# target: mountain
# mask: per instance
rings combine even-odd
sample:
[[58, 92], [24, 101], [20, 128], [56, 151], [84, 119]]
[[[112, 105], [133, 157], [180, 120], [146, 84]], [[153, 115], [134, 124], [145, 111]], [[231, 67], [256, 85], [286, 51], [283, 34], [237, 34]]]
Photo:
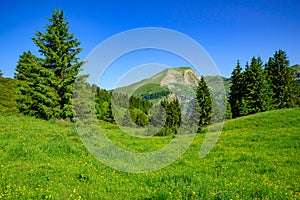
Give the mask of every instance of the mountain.
[[149, 78], [127, 86], [115, 89], [116, 92], [125, 93], [142, 97], [145, 96], [153, 96], [152, 100], [156, 100], [165, 95], [159, 95], [162, 94], [170, 94], [170, 93], [190, 95], [194, 93], [193, 89], [198, 85], [199, 77], [191, 68], [183, 67], [181, 68], [168, 68]]
[[[151, 77], [124, 87], [117, 88], [113, 91], [120, 93], [125, 93], [129, 95], [133, 95], [138, 96], [150, 101], [157, 102], [161, 97], [170, 95], [172, 93], [177, 95], [182, 100], [190, 100], [195, 94], [195, 90], [198, 84], [200, 78], [195, 71], [188, 67], [182, 67], [178, 68], [170, 68], [166, 69]], [[216, 87], [220, 80], [224, 82], [226, 89], [229, 89], [230, 80], [220, 76], [207, 76], [205, 78], [209, 86]]]

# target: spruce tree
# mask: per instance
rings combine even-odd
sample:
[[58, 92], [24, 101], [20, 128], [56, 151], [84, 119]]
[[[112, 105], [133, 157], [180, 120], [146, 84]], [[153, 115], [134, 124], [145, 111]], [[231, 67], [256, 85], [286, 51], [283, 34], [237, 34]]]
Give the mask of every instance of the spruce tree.
[[269, 58], [269, 60], [266, 66], [266, 71], [270, 81], [270, 84], [273, 94], [272, 98], [273, 102], [274, 108], [280, 109], [281, 108], [286, 108], [295, 107], [297, 104], [298, 98], [298, 94], [299, 90], [298, 90], [296, 81], [293, 73], [289, 67], [289, 61], [285, 52], [281, 50], [277, 50], [279, 51], [276, 51], [273, 57]]
[[59, 109], [58, 104], [58, 96], [53, 86], [54, 73], [53, 72], [42, 67], [42, 60], [32, 55], [30, 51], [23, 53], [20, 57], [20, 59], [16, 68], [15, 78], [18, 80], [19, 94], [16, 105], [21, 113], [39, 118], [46, 119], [46, 120], [55, 117]]
[[136, 126], [135, 125], [132, 119], [131, 118], [130, 114], [128, 110], [126, 110], [122, 119], [121, 124], [123, 126], [132, 127]]
[[225, 102], [226, 111], [225, 115], [226, 119], [232, 119], [232, 115], [231, 106], [227, 98], [225, 98], [224, 104]]
[[60, 110], [58, 114], [60, 118], [72, 118], [72, 93], [75, 79], [80, 69], [84, 62], [79, 61], [78, 54], [83, 50], [79, 47], [80, 43], [69, 31], [69, 24], [64, 17], [64, 12], [58, 9], [58, 10], [55, 9], [53, 13], [51, 18], [49, 18], [50, 24], [45, 27], [46, 31], [45, 33], [38, 31], [33, 39], [34, 43], [36, 44], [39, 49], [39, 51], [43, 57], [42, 67], [51, 71], [56, 75], [53, 78], [53, 87], [56, 91], [59, 97], [58, 103]]
[[74, 38], [74, 35], [69, 33], [68, 22], [65, 22], [63, 11], [58, 10], [54, 10], [51, 18], [49, 18], [50, 24], [46, 26], [46, 32], [44, 33], [38, 31], [32, 41], [39, 47], [39, 51], [43, 57], [39, 58], [31, 54], [30, 51], [23, 53], [20, 57], [16, 71], [15, 78], [20, 81], [19, 90], [21, 95], [17, 103], [17, 106], [22, 113], [45, 119], [58, 118], [71, 119], [73, 115], [72, 112], [72, 95], [75, 79], [83, 63], [79, 61], [77, 56], [80, 52], [82, 48], [79, 48], [80, 42]]
[[161, 105], [157, 104], [155, 104], [155, 106], [154, 104], [150, 113], [150, 126], [153, 128], [162, 128], [165, 122], [166, 118], [166, 113], [164, 109]]
[[77, 124], [78, 127], [83, 126], [95, 124], [97, 124], [96, 113], [95, 108], [94, 95], [92, 86], [87, 82], [88, 75], [79, 75], [74, 83], [73, 100], [73, 110], [74, 114], [73, 119]]
[[265, 111], [270, 109], [271, 99], [270, 97], [271, 95], [270, 89], [266, 79], [265, 74], [263, 70], [263, 63], [260, 57], [257, 58], [253, 57], [251, 61], [250, 67], [246, 67], [246, 71], [244, 72], [244, 76], [243, 83], [245, 87], [244, 92], [245, 93], [241, 96], [243, 97], [246, 104], [247, 110], [247, 114], [253, 114], [259, 112]]
[[172, 115], [171, 122], [170, 126], [173, 134], [177, 134], [177, 132], [180, 126], [181, 120], [181, 110], [180, 103], [177, 97], [172, 101], [170, 103], [168, 112], [171, 117]]
[[173, 134], [173, 135], [177, 134], [179, 128], [181, 123], [182, 118], [181, 113], [181, 109], [179, 101], [177, 97], [173, 98], [175, 99], [167, 98], [165, 98], [161, 100], [161, 105], [165, 110], [166, 114], [166, 118], [165, 123], [163, 127], [156, 135], [159, 136], [164, 136]]
[[210, 92], [208, 87], [205, 81], [203, 76], [202, 75], [196, 91], [196, 95], [197, 101], [199, 107], [200, 113], [199, 125], [198, 132], [200, 132], [201, 131], [203, 126], [210, 124], [212, 106], [212, 102]]
[[32, 51], [26, 51], [28, 52], [23, 52], [23, 53], [20, 57], [17, 65], [16, 70], [14, 77], [15, 78], [22, 81], [29, 82], [27, 83], [33, 82], [36, 78], [36, 76], [40, 73], [42, 65], [42, 59], [40, 59], [35, 56], [30, 52]]
[[244, 89], [243, 84], [243, 75], [239, 60], [238, 59], [237, 64], [231, 75], [231, 81], [232, 85], [230, 87], [230, 94], [229, 101], [233, 118], [239, 117], [240, 115], [240, 105], [242, 101], [243, 89]]

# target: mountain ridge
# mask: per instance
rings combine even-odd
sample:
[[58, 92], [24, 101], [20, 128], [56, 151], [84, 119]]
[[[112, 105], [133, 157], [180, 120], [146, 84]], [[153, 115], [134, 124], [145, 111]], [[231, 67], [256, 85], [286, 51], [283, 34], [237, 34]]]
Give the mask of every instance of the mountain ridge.
[[[141, 97], [147, 96], [151, 95], [157, 97], [162, 97], [159, 95], [155, 95], [155, 93], [166, 93], [164, 94], [172, 93], [180, 96], [189, 97], [195, 96], [195, 93], [200, 77], [192, 68], [188, 67], [180, 67], [176, 68], [168, 68], [150, 77], [123, 87], [117, 88], [112, 91], [120, 93], [125, 93], [129, 95], [133, 95]], [[226, 94], [229, 94], [230, 79], [218, 75], [216, 76], [206, 76], [204, 77], [209, 86], [214, 87], [218, 86], [222, 81], [225, 85]], [[156, 101], [159, 99], [155, 98], [150, 100]]]

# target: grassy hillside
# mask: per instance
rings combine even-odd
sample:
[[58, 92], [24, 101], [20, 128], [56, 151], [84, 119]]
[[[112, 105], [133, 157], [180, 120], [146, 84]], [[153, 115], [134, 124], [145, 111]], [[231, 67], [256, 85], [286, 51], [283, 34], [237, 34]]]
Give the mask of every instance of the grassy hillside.
[[[133, 95], [144, 98], [144, 99], [151, 100], [155, 102], [162, 97], [162, 95], [166, 96], [170, 93], [170, 90], [166, 87], [156, 83], [148, 83], [144, 85], [143, 85], [135, 90], [133, 94]], [[167, 95], [163, 95], [166, 94], [168, 94]], [[152, 98], [150, 97], [153, 96]]]
[[0, 113], [11, 113], [16, 112], [15, 103], [15, 101], [17, 97], [16, 85], [17, 85], [16, 81], [14, 79], [6, 78], [1, 78], [0, 76], [0, 89], [1, 93], [0, 98]]
[[134, 91], [134, 95], [146, 94], [159, 92], [164, 91], [169, 91], [168, 88], [160, 86], [159, 84], [153, 83], [150, 83], [146, 84], [142, 86], [136, 90]]
[[[220, 139], [208, 156], [202, 159], [197, 156], [205, 135], [198, 135], [188, 150], [181, 158], [171, 165], [161, 170], [142, 174], [131, 174], [118, 171], [105, 166], [92, 157], [82, 144], [72, 124], [56, 124], [53, 120], [48, 122], [27, 117], [0, 116], [0, 198], [7, 199], [256, 199], [300, 199], [300, 144], [299, 109], [288, 109], [272, 111], [227, 121]], [[103, 128], [114, 143], [129, 150], [141, 152], [158, 149], [172, 139], [168, 137], [154, 137], [149, 139], [141, 138], [133, 139], [127, 136], [111, 124], [102, 124]]]

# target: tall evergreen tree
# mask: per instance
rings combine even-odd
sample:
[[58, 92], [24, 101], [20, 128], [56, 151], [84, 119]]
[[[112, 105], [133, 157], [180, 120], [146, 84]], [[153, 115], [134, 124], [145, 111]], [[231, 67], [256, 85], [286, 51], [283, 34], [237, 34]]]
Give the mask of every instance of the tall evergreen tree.
[[77, 55], [81, 52], [80, 43], [77, 39], [75, 39], [73, 34], [69, 33], [69, 29], [68, 22], [65, 22], [64, 13], [60, 10], [54, 10], [51, 18], [49, 18], [50, 24], [46, 26], [46, 32], [44, 33], [38, 31], [32, 41], [39, 47], [39, 51], [43, 57], [41, 58], [37, 58], [29, 52], [24, 53], [20, 58], [17, 68], [15, 78], [27, 84], [20, 86], [20, 91], [22, 96], [17, 105], [22, 113], [36, 116], [45, 119], [56, 117], [58, 118], [71, 119], [73, 115], [72, 112], [72, 94], [76, 77], [81, 67], [84, 63], [79, 61]]
[[178, 133], [177, 132], [180, 126], [182, 118], [181, 113], [181, 109], [179, 101], [177, 97], [173, 98], [175, 99], [166, 99], [168, 98], [162, 99], [161, 104], [164, 109], [165, 109], [166, 114], [166, 118], [165, 123], [163, 127], [156, 135], [159, 136], [164, 136], [172, 134], [174, 135]]
[[240, 115], [240, 105], [242, 101], [242, 96], [244, 87], [243, 86], [243, 75], [239, 60], [238, 59], [237, 64], [231, 75], [231, 81], [232, 85], [230, 87], [230, 94], [229, 101], [233, 118], [239, 117]]
[[203, 126], [210, 124], [212, 105], [212, 101], [210, 92], [208, 87], [205, 81], [203, 76], [201, 76], [196, 92], [196, 97], [200, 112], [200, 116], [198, 132], [200, 132], [201, 131]]
[[173, 133], [177, 134], [178, 129], [179, 129], [182, 117], [181, 114], [181, 108], [180, 103], [177, 97], [172, 101], [171, 101], [169, 106], [169, 110], [167, 111], [172, 118], [170, 125], [171, 128]]
[[55, 9], [53, 13], [51, 18], [49, 18], [50, 24], [45, 27], [46, 31], [45, 33], [38, 31], [33, 39], [34, 43], [38, 46], [40, 53], [44, 56], [42, 66], [47, 69], [53, 71], [55, 75], [53, 83], [54, 89], [56, 90], [59, 97], [59, 101], [58, 102], [60, 110], [59, 116], [62, 118], [72, 118], [72, 103], [71, 101], [74, 84], [75, 79], [80, 69], [85, 62], [79, 61], [78, 54], [83, 50], [79, 47], [80, 43], [69, 31], [69, 24], [64, 17], [64, 12], [58, 9], [58, 10]]
[[154, 104], [150, 113], [150, 122], [151, 128], [162, 128], [165, 122], [166, 118], [166, 113], [162, 106], [158, 104]]
[[243, 97], [246, 102], [247, 112], [247, 114], [251, 114], [268, 110], [270, 109], [271, 101], [271, 91], [267, 82], [265, 74], [263, 70], [263, 63], [260, 57], [257, 58], [253, 57], [251, 61], [250, 67], [246, 67], [246, 71], [244, 72], [243, 85], [245, 86], [244, 93]]
[[3, 78], [3, 74], [1, 69], [0, 72], [0, 78]]
[[294, 75], [290, 68], [289, 67], [289, 60], [288, 60], [286, 52], [282, 51], [283, 50], [279, 50], [277, 51], [276, 51], [273, 57], [269, 58], [269, 60], [266, 66], [266, 71], [270, 81], [270, 85], [272, 89], [273, 95], [272, 97], [273, 101], [274, 107], [279, 109], [282, 108], [287, 108], [294, 107], [297, 105], [298, 97], [298, 90]]
[[224, 107], [226, 108], [226, 112], [225, 115], [226, 119], [232, 119], [232, 115], [231, 106], [227, 98], [225, 98], [224, 105], [225, 103]]
[[42, 67], [42, 60], [32, 55], [30, 51], [23, 53], [20, 57], [20, 59], [16, 68], [15, 78], [19, 81], [18, 85], [20, 94], [16, 105], [20, 112], [27, 115], [33, 116], [44, 119], [49, 119], [55, 117], [59, 109], [57, 105], [58, 105], [58, 96], [56, 92], [53, 87], [53, 83], [54, 73]]
[[73, 110], [74, 114], [73, 119], [77, 124], [77, 126], [79, 126], [97, 124], [97, 123], [94, 98], [93, 88], [87, 81], [88, 75], [79, 75], [74, 83], [73, 100]]

